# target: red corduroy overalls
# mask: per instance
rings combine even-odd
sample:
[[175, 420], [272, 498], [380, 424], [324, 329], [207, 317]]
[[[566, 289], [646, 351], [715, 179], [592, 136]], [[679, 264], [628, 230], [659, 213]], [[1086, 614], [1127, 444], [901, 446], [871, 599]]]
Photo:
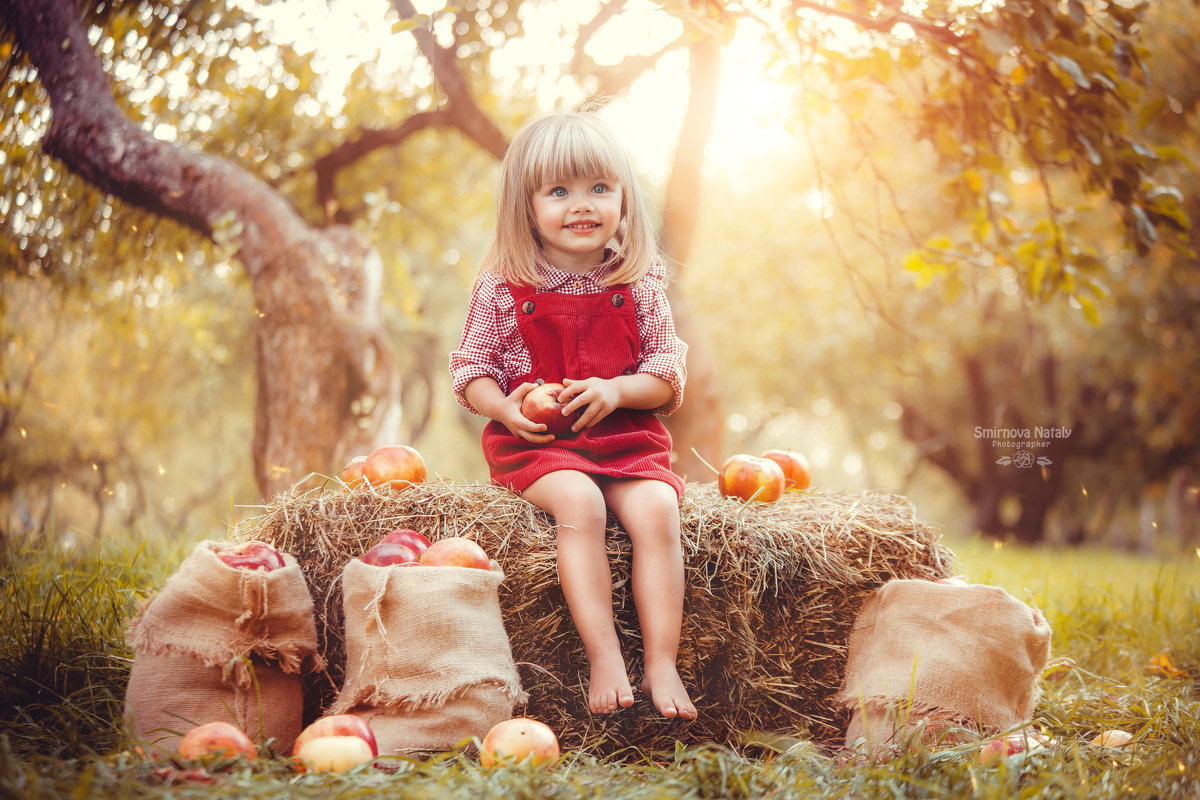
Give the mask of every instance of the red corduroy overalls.
[[[603, 292], [579, 296], [555, 292], [538, 293], [534, 287], [507, 284], [514, 298], [519, 332], [531, 354], [531, 374], [513, 377], [510, 388], [540, 379], [547, 383], [592, 377], [608, 379], [636, 372], [641, 345], [633, 299], [627, 285], [614, 286]], [[495, 420], [485, 426], [481, 442], [494, 482], [519, 493], [543, 475], [560, 470], [575, 470], [594, 475], [662, 480], [673, 486], [681, 498], [685, 482], [670, 469], [671, 436], [657, 416], [649, 411], [619, 408], [592, 427], [584, 429], [574, 436], [539, 445], [520, 440]]]

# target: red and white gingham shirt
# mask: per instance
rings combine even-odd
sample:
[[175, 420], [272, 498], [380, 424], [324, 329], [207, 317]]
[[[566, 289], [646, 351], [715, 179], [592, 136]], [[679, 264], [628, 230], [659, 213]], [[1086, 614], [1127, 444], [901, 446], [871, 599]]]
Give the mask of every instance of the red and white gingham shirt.
[[[507, 394], [511, 379], [529, 373], [532, 369], [530, 353], [518, 330], [515, 301], [503, 278], [493, 272], [484, 272], [478, 277], [471, 299], [459, 349], [450, 354], [449, 363], [454, 392], [459, 403], [474, 413], [480, 413], [466, 401], [464, 390], [468, 383], [478, 377], [492, 377]], [[665, 269], [657, 259], [645, 277], [631, 287], [642, 348], [636, 371], [654, 375], [668, 382], [674, 390], [673, 400], [653, 411], [660, 414], [670, 414], [681, 405], [686, 377], [686, 344], [677, 337], [672, 314], [664, 291]], [[600, 282], [609, 268], [601, 267], [581, 275], [567, 273], [542, 262], [537, 270], [542, 280], [539, 291], [555, 291], [573, 295], [594, 294], [606, 289]]]

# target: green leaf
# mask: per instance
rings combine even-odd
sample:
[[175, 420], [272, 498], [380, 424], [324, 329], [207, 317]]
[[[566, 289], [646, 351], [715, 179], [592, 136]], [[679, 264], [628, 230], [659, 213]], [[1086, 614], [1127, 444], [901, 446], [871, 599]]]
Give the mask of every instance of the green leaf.
[[1091, 299], [1081, 294], [1075, 294], [1071, 296], [1079, 305], [1083, 313], [1085, 319], [1091, 324], [1098, 327], [1101, 323], [1101, 319], [1097, 308]]

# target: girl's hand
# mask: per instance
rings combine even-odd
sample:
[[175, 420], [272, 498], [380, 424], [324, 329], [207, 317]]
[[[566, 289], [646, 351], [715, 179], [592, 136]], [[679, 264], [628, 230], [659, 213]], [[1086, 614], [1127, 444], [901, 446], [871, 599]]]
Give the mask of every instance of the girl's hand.
[[546, 426], [540, 423], [534, 423], [521, 413], [521, 407], [523, 399], [537, 384], [530, 382], [526, 382], [513, 389], [507, 397], [497, 405], [495, 419], [502, 424], [515, 436], [526, 441], [537, 444], [543, 444], [555, 440], [553, 435], [544, 433]]
[[571, 414], [580, 409], [584, 409], [572, 428], [575, 432], [592, 427], [621, 406], [622, 393], [618, 384], [613, 380], [607, 380], [594, 377], [578, 380], [568, 378], [563, 380], [564, 388], [559, 394], [559, 401], [565, 404], [564, 413]]

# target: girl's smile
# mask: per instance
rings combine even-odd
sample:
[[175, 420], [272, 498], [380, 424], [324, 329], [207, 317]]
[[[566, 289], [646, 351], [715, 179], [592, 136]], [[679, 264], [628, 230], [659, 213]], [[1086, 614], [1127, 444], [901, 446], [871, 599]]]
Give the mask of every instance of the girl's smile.
[[543, 251], [553, 265], [566, 272], [581, 273], [590, 271], [603, 262], [605, 246], [616, 233], [622, 217], [622, 191], [619, 183], [611, 178], [600, 176], [579, 176], [541, 186], [532, 193], [531, 202], [537, 234]]

